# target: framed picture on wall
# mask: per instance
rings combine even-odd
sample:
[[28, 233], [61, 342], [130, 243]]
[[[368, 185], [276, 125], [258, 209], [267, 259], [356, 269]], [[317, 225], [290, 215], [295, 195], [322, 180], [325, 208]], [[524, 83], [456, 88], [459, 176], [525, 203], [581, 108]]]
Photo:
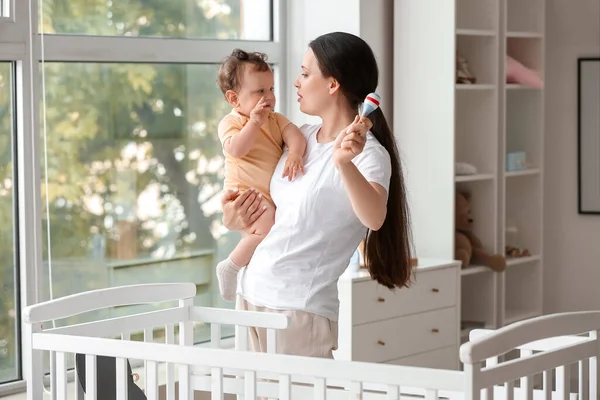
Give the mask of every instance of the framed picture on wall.
[[578, 213], [583, 214], [600, 214], [600, 57], [583, 57], [578, 59], [578, 183]]

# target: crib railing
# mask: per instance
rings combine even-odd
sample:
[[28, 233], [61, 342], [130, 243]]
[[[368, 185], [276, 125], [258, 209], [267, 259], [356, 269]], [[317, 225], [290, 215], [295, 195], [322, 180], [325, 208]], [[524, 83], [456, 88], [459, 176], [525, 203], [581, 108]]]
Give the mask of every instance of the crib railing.
[[[91, 358], [101, 355], [116, 357], [118, 361], [117, 379], [120, 383], [117, 388], [117, 400], [126, 400], [126, 384], [125, 363], [127, 359], [147, 359], [151, 374], [155, 374], [157, 363], [172, 363], [189, 368], [194, 365], [210, 369], [211, 394], [213, 399], [222, 399], [225, 392], [244, 395], [246, 399], [254, 399], [256, 395], [288, 399], [327, 399], [375, 398], [399, 399], [400, 390], [403, 386], [421, 390], [428, 399], [438, 399], [438, 393], [445, 390], [459, 392], [463, 390], [462, 374], [458, 371], [439, 370], [357, 362], [342, 361], [275, 354], [248, 352], [225, 349], [172, 346], [159, 343], [129, 342], [111, 339], [59, 335], [46, 333], [33, 334], [34, 349], [55, 351], [59, 360], [64, 360], [67, 354], [85, 353]], [[193, 382], [179, 379], [179, 400], [192, 400]], [[58, 377], [58, 400], [63, 400], [66, 394], [64, 369], [58, 368], [56, 372]], [[150, 387], [146, 394], [149, 400], [158, 400], [157, 390]], [[260, 373], [268, 373], [277, 380], [266, 382], [266, 376]], [[293, 377], [305, 377], [299, 384]], [[229, 377], [226, 371], [231, 371], [236, 374]]]
[[[515, 323], [496, 330], [475, 330], [470, 333], [470, 341], [461, 346], [460, 357], [463, 363], [469, 389], [465, 398], [469, 400], [480, 400], [482, 389], [484, 397], [492, 399], [500, 394], [507, 399], [514, 399], [516, 393], [527, 399], [532, 399], [534, 390], [533, 377], [539, 374], [543, 375], [542, 391], [547, 398], [551, 398], [551, 393], [556, 393], [562, 399], [570, 399], [570, 367], [575, 363], [578, 367], [578, 394], [580, 400], [598, 399], [600, 343], [598, 335], [600, 331], [600, 311], [584, 311], [547, 315]], [[519, 351], [519, 358], [499, 362], [500, 357], [515, 349]], [[516, 380], [520, 382], [519, 388], [515, 387]], [[552, 384], [555, 376], [556, 384]], [[503, 385], [503, 389], [496, 386]]]
[[[276, 347], [275, 329], [285, 329], [289, 323], [289, 317], [282, 315], [209, 308], [193, 306], [193, 298], [196, 293], [195, 285], [186, 283], [176, 284], [148, 284], [124, 286], [79, 293], [28, 307], [23, 312], [23, 318], [30, 332], [28, 338], [37, 333], [63, 336], [67, 341], [70, 336], [120, 339], [127, 342], [131, 340], [132, 334], [143, 332], [143, 342], [155, 343], [154, 331], [164, 329], [164, 345], [194, 346], [194, 323], [200, 322], [211, 326], [209, 346], [218, 348], [222, 346], [222, 326], [227, 325], [235, 326], [237, 337], [247, 338], [249, 326], [267, 328], [270, 349], [274, 351]], [[130, 305], [175, 302], [179, 304], [170, 308], [102, 320], [44, 329], [48, 321], [60, 320], [90, 311]], [[49, 349], [49, 393], [52, 400], [59, 398], [66, 390], [67, 376], [56, 372], [67, 369], [69, 359]], [[27, 373], [33, 379], [28, 379], [28, 392], [31, 399], [41, 399], [43, 391], [42, 353], [39, 349], [30, 354], [31, 361]], [[141, 357], [144, 366], [143, 379], [144, 392], [152, 394], [159, 389], [158, 364]], [[175, 399], [175, 365], [167, 362], [164, 366], [166, 376], [164, 380], [167, 399]], [[91, 390], [95, 389], [96, 363], [94, 358], [85, 356], [85, 380]], [[180, 388], [188, 387], [195, 371], [188, 365], [180, 365], [179, 372]], [[116, 365], [119, 374], [127, 370], [127, 361], [119, 360]], [[75, 368], [76, 399], [83, 399], [83, 394], [77, 383], [78, 376]], [[241, 340], [237, 350], [248, 350], [247, 341]], [[123, 392], [127, 388], [119, 381], [118, 391]], [[34, 348], [30, 342], [28, 349]], [[176, 327], [180, 330], [177, 336]]]

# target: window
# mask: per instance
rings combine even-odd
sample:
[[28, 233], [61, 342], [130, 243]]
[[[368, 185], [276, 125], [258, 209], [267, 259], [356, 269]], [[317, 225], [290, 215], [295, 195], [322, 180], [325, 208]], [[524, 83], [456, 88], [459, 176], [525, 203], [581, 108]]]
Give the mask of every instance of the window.
[[98, 2], [80, 1], [49, 0], [45, 3], [44, 22], [44, 33], [139, 37], [183, 37], [209, 39], [271, 40], [272, 22], [271, 0], [192, 0], [166, 1], [110, 0]]
[[[223, 154], [215, 127], [230, 108], [215, 83], [219, 62], [236, 47], [267, 53], [276, 73], [279, 111], [285, 112], [285, 50], [282, 43], [286, 0], [189, 0], [169, 1], [147, 0], [0, 0], [0, 216], [0, 396], [19, 387], [23, 382], [3, 383], [22, 380], [21, 345], [18, 309], [33, 303], [93, 289], [140, 283], [186, 281], [197, 284], [196, 305], [234, 308], [220, 298], [215, 273], [216, 263], [226, 257], [240, 238], [238, 232], [229, 232], [221, 226], [220, 195], [223, 176]], [[69, 319], [69, 323], [146, 311], [152, 307], [118, 307], [102, 315], [95, 312]], [[210, 333], [207, 326], [195, 326], [195, 342], [207, 341]], [[234, 330], [223, 329], [222, 336], [231, 337]], [[160, 341], [164, 332], [155, 331], [154, 338]], [[66, 321], [53, 321], [57, 327]]]
[[9, 4], [10, 4], [9, 0], [0, 0], [0, 18], [3, 17], [9, 17], [10, 15]]
[[[220, 199], [224, 167], [221, 145], [217, 136], [217, 124], [230, 108], [215, 83], [218, 65], [90, 63], [52, 63], [44, 63], [45, 79], [46, 150], [48, 168], [42, 194], [50, 221], [44, 240], [50, 250], [44, 257], [47, 262], [46, 298], [56, 298], [85, 290], [139, 283], [191, 281], [197, 285], [198, 294], [197, 303], [208, 306], [234, 307], [220, 299], [214, 271], [216, 263], [227, 255], [238, 240], [237, 234], [224, 229], [221, 224]], [[207, 340], [209, 332], [198, 329], [196, 341]]]
[[[283, 51], [273, 40], [271, 0], [204, 0], [181, 2], [104, 1], [97, 7], [80, 0], [67, 2], [53, 0], [44, 3], [42, 15], [44, 59], [39, 62], [40, 100], [41, 179], [43, 255], [40, 284], [41, 301], [87, 290], [141, 283], [188, 281], [197, 286], [196, 305], [233, 308], [234, 304], [221, 300], [215, 273], [215, 265], [228, 255], [239, 239], [239, 233], [227, 231], [221, 224], [220, 198], [224, 169], [222, 149], [217, 133], [217, 124], [231, 109], [216, 84], [219, 63], [235, 46], [266, 52], [277, 74]], [[195, 330], [196, 343], [209, 340], [209, 327], [198, 325]], [[138, 306], [111, 310], [110, 317], [143, 310]], [[76, 319], [82, 321], [108, 316], [90, 313]], [[224, 327], [223, 336], [233, 336], [233, 327]], [[161, 341], [163, 332], [157, 331], [154, 338]]]
[[0, 288], [0, 384], [19, 379], [20, 374], [18, 333], [19, 327], [19, 304], [17, 296], [18, 275], [15, 260], [15, 253], [14, 204], [13, 199], [14, 187], [13, 140], [14, 132], [13, 103], [13, 63], [0, 62]]

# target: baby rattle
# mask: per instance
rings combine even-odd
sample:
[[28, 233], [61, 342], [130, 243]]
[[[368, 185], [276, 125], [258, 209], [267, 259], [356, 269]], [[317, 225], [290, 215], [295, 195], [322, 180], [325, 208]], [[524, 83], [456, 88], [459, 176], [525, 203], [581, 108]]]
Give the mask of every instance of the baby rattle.
[[375, 110], [380, 106], [381, 98], [377, 93], [369, 93], [365, 98], [361, 113], [361, 118], [367, 116]]

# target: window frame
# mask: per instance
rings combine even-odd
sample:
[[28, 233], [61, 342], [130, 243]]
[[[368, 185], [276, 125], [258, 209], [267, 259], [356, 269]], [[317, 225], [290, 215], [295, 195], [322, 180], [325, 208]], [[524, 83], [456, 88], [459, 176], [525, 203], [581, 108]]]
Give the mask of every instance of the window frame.
[[[172, 38], [65, 35], [61, 34], [41, 35], [38, 30], [39, 0], [4, 0], [9, 8], [9, 16], [0, 18], [0, 61], [14, 62], [16, 74], [13, 81], [15, 93], [16, 155], [16, 194], [18, 234], [16, 241], [18, 245], [19, 296], [21, 308], [38, 302], [42, 297], [40, 284], [44, 269], [42, 254], [43, 245], [42, 204], [40, 185], [42, 148], [40, 137], [39, 107], [41, 74], [39, 62], [94, 62], [171, 63], [194, 64], [219, 63], [229, 50], [237, 46], [267, 53], [276, 70], [276, 87], [279, 108], [282, 113], [288, 113], [287, 53], [285, 44], [287, 36], [288, 18], [286, 0], [271, 0], [272, 19], [271, 23], [272, 41], [205, 39], [178, 39]], [[24, 390], [30, 352], [25, 339], [29, 334], [28, 327], [20, 323], [20, 342], [21, 356], [20, 363], [22, 380], [0, 385], [0, 396]]]

